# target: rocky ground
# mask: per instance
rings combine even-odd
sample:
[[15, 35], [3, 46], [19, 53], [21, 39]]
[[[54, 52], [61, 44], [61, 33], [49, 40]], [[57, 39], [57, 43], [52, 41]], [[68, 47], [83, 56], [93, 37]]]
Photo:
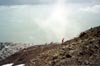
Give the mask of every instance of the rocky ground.
[[83, 32], [78, 36], [80, 37], [76, 37], [63, 43], [53, 43], [46, 45], [39, 45], [30, 47], [26, 49], [24, 49], [12, 55], [1, 61], [0, 60], [0, 65], [7, 63], [14, 63], [14, 65], [12, 66], [15, 66], [17, 64], [25, 64], [25, 66], [77, 66], [82, 65], [95, 66], [99, 66], [100, 64], [100, 26], [94, 28], [92, 28], [84, 32]]

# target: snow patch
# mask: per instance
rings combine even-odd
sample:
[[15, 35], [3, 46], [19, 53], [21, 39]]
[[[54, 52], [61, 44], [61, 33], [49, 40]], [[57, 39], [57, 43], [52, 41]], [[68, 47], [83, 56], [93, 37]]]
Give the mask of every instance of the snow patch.
[[13, 64], [12, 62], [11, 64], [1, 65], [4, 66], [12, 66]]
[[[4, 66], [12, 66], [13, 64], [14, 63], [10, 63], [10, 64], [1, 65]], [[18, 66], [25, 66], [25, 64], [21, 64], [19, 65], [15, 65]]]

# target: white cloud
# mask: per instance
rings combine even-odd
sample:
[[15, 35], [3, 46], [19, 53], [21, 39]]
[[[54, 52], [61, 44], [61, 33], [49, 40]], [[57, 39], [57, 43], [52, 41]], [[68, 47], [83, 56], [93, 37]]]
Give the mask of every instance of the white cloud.
[[83, 11], [95, 13], [100, 13], [100, 5], [93, 5], [95, 6], [90, 6], [82, 8], [79, 9], [82, 11]]

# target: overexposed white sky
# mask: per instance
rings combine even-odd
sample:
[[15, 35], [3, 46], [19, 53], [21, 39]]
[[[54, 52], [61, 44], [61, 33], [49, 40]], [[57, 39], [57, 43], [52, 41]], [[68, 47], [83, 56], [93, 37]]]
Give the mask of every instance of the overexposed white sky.
[[[50, 0], [52, 1], [44, 0], [28, 0], [28, 3], [27, 0], [0, 0], [0, 36], [3, 38], [0, 38], [0, 41], [6, 42], [4, 41], [11, 42], [20, 42], [39, 43], [54, 42], [60, 42], [62, 38], [65, 38], [65, 40], [68, 40], [78, 35], [79, 33], [92, 27], [99, 26], [100, 24], [100, 4], [100, 0], [65, 0]], [[46, 3], [41, 3], [41, 2], [45, 2]]]

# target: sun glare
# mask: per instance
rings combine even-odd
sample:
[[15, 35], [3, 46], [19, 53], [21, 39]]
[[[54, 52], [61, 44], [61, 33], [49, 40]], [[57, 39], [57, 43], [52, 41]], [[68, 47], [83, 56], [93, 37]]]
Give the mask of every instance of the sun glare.
[[48, 24], [44, 24], [49, 27], [50, 27], [50, 28], [57, 36], [55, 37], [59, 38], [63, 37], [65, 34], [66, 28], [66, 24], [68, 24], [68, 19], [67, 21], [66, 14], [67, 10], [66, 7], [65, 0], [55, 0], [57, 1], [53, 4], [51, 13], [50, 14], [46, 22]]

